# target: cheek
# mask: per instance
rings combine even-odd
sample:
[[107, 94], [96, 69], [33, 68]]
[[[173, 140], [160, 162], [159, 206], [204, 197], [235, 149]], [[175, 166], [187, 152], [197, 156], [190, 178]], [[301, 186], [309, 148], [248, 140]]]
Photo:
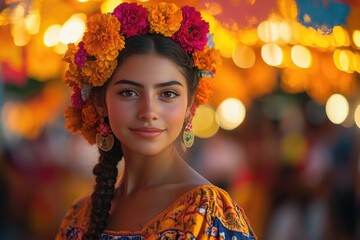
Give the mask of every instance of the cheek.
[[186, 103], [181, 103], [181, 104], [174, 106], [168, 109], [167, 110], [165, 113], [169, 122], [173, 123], [173, 126], [179, 126], [180, 130], [181, 128], [186, 116], [186, 111], [187, 107]]
[[120, 101], [117, 101], [109, 97], [107, 97], [106, 100], [106, 104], [107, 112], [111, 127], [116, 126], [117, 126], [123, 122], [128, 118], [130, 113], [129, 111], [130, 109], [123, 104], [122, 105]]

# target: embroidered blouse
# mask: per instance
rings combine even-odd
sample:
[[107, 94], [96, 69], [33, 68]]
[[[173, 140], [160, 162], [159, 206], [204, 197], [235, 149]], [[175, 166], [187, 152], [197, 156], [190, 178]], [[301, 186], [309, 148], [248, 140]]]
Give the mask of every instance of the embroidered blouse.
[[[213, 185], [199, 186], [189, 191], [180, 197], [168, 207], [151, 220], [139, 231], [132, 232], [128, 231], [115, 231], [105, 230], [101, 236], [101, 240], [129, 240], [133, 239], [137, 240], [150, 239], [208, 239], [212, 240], [219, 239], [244, 240], [256, 239], [244, 212], [230, 197], [226, 191]], [[82, 239], [83, 234], [87, 224], [88, 214], [90, 210], [90, 197], [88, 196], [76, 202], [70, 209], [66, 215], [61, 225], [55, 240], [75, 240]]]

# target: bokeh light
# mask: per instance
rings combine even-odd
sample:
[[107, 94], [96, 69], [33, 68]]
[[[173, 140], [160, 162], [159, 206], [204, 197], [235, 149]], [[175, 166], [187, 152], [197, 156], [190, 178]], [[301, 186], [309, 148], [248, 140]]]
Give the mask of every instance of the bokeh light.
[[65, 53], [67, 51], [68, 47], [66, 44], [59, 42], [58, 43], [54, 48], [54, 51], [59, 54], [61, 55]]
[[356, 108], [354, 114], [354, 119], [356, 124], [359, 129], [360, 127], [360, 103]]
[[83, 14], [74, 14], [69, 20], [65, 22], [61, 29], [59, 38], [60, 42], [64, 43], [65, 44], [78, 42], [81, 38], [83, 35], [85, 31], [85, 22], [86, 16], [85, 18]]
[[214, 30], [214, 39], [213, 39], [217, 49], [219, 49], [222, 56], [226, 58], [231, 58], [234, 50], [236, 46], [236, 41], [234, 35], [230, 30], [217, 26]]
[[356, 30], [353, 32], [352, 39], [353, 37], [353, 41], [356, 46], [356, 47], [360, 47], [360, 30]]
[[312, 62], [312, 58], [311, 53], [306, 47], [300, 45], [296, 45], [291, 48], [291, 57], [294, 64], [301, 68], [309, 68]]
[[23, 19], [22, 19], [12, 26], [12, 35], [14, 39], [14, 44], [19, 47], [24, 46], [30, 41], [31, 37], [29, 33], [26, 30], [25, 20]]
[[116, 6], [117, 6], [124, 1], [118, 0], [107, 0], [103, 2], [101, 6], [101, 12], [103, 13], [112, 12]]
[[57, 24], [54, 24], [47, 28], [44, 35], [44, 44], [49, 47], [51, 47], [57, 45], [59, 42], [59, 38], [61, 29], [61, 25]]
[[208, 138], [216, 134], [219, 128], [219, 126], [215, 118], [216, 118], [215, 111], [209, 106], [200, 105], [197, 109], [192, 123], [195, 136], [203, 138]]
[[254, 50], [248, 46], [244, 45], [245, 44], [238, 43], [236, 47], [233, 52], [232, 58], [235, 65], [241, 68], [250, 68], [254, 65], [256, 58]]
[[280, 46], [274, 43], [269, 43], [264, 45], [263, 45], [261, 49], [261, 53], [262, 57], [265, 62], [266, 63], [271, 66], [280, 66], [283, 60], [283, 52]]
[[280, 36], [278, 25], [273, 21], [264, 21], [260, 23], [257, 29], [257, 31], [259, 38], [260, 39], [264, 42], [268, 43], [271, 42], [277, 42]]
[[349, 34], [348, 33], [345, 29], [340, 26], [334, 26], [333, 31], [333, 35], [335, 39], [337, 46], [349, 46], [350, 42]]
[[349, 111], [349, 104], [347, 100], [343, 95], [339, 94], [334, 94], [327, 100], [325, 108], [327, 116], [332, 123], [336, 124], [340, 124], [347, 118]]
[[38, 33], [39, 32], [40, 22], [40, 15], [37, 11], [27, 15], [25, 19], [25, 23], [28, 33], [33, 35]]
[[243, 121], [245, 119], [246, 111], [244, 104], [238, 99], [234, 98], [228, 98], [221, 102], [216, 111], [217, 118], [219, 122], [220, 127], [226, 130], [230, 130], [234, 129], [240, 125]]
[[286, 43], [290, 42], [292, 38], [292, 32], [290, 24], [286, 21], [281, 21], [283, 22], [280, 22], [278, 27], [279, 29], [279, 33], [280, 39], [281, 39]]

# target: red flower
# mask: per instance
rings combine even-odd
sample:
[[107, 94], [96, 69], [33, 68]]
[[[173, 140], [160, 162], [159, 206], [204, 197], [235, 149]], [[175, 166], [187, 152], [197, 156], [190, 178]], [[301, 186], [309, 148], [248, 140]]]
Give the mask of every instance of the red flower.
[[84, 43], [82, 40], [78, 45], [79, 49], [75, 55], [75, 62], [78, 67], [78, 68], [82, 68], [84, 65], [84, 64], [87, 60], [88, 55], [84, 47]]
[[201, 14], [192, 7], [187, 6], [183, 6], [181, 10], [182, 10], [183, 18], [180, 29], [174, 34], [173, 38], [182, 48], [189, 52], [192, 52], [196, 50], [202, 51], [207, 42], [207, 34], [209, 31], [209, 24], [201, 18]]
[[114, 14], [117, 18], [121, 24], [120, 33], [126, 37], [130, 37], [138, 35], [147, 33], [149, 30], [148, 13], [146, 9], [140, 5], [133, 3], [128, 3], [124, 2], [116, 7], [114, 10]]
[[73, 95], [71, 97], [71, 102], [73, 107], [78, 110], [82, 109], [82, 108], [84, 104], [84, 102], [82, 98], [81, 89], [76, 86], [74, 86], [73, 89]]

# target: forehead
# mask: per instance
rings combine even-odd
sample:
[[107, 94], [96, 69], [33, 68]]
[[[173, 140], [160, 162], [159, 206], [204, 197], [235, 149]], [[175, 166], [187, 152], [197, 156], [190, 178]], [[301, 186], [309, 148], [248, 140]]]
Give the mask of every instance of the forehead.
[[166, 82], [172, 80], [176, 80], [181, 82], [185, 87], [186, 83], [186, 79], [182, 74], [177, 64], [165, 57], [154, 53], [148, 53], [150, 54], [134, 55], [128, 57], [115, 71], [111, 81], [125, 79], [139, 82], [145, 85], [147, 84], [156, 83]]

